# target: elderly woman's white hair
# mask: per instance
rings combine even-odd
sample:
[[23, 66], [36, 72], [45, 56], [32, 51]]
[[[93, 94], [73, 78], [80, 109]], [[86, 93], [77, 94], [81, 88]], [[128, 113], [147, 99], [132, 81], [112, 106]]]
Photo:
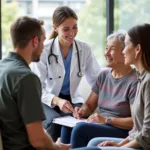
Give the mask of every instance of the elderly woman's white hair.
[[117, 41], [120, 41], [121, 43], [122, 51], [124, 49], [125, 45], [125, 37], [127, 32], [124, 30], [120, 30], [111, 34], [107, 37], [107, 41], [111, 39], [113, 39]]

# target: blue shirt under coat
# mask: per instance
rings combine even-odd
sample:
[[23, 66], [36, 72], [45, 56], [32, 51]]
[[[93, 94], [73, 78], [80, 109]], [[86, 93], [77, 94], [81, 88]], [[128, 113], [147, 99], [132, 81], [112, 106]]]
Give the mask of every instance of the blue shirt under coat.
[[60, 93], [66, 95], [70, 95], [70, 69], [72, 54], [72, 46], [69, 51], [68, 56], [65, 58], [67, 59], [65, 59], [63, 54], [61, 50], [61, 52], [64, 64], [65, 70], [65, 75], [62, 87]]

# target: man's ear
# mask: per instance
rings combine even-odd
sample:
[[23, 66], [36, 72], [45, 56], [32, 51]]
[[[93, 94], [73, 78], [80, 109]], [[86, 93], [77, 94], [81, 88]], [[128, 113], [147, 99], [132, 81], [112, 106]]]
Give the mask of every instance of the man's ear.
[[37, 47], [37, 46], [39, 42], [37, 35], [36, 37], [35, 35], [32, 39], [32, 43], [33, 47]]
[[141, 51], [141, 45], [139, 43], [136, 47], [135, 52], [135, 58], [136, 58], [140, 55]]

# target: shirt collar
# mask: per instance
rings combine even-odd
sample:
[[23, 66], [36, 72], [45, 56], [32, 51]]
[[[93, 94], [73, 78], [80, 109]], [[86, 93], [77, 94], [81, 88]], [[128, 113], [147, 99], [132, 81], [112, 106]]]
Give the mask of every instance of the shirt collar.
[[24, 65], [30, 69], [29, 65], [28, 64], [24, 59], [24, 58], [17, 53], [15, 52], [9, 52], [8, 57], [12, 58], [16, 58], [14, 59], [21, 61]]
[[137, 71], [138, 78], [141, 82], [143, 80], [146, 75], [147, 71], [145, 69], [140, 73]]

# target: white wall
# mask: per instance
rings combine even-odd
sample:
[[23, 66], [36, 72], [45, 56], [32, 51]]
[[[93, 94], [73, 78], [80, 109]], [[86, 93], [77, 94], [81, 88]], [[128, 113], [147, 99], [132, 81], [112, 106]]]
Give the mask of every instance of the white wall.
[[80, 93], [83, 97], [85, 100], [85, 102], [90, 94], [91, 90], [91, 88], [86, 79], [85, 76], [84, 76], [81, 81], [80, 86], [79, 84]]
[[[85, 76], [84, 76], [81, 81], [80, 86], [79, 84], [80, 92], [81, 96], [82, 95], [85, 100], [86, 101], [91, 92], [91, 88], [86, 79]], [[99, 113], [99, 108], [97, 107], [93, 113]], [[102, 67], [102, 69], [103, 69], [103, 68]], [[105, 69], [105, 68], [104, 67], [104, 69]]]

